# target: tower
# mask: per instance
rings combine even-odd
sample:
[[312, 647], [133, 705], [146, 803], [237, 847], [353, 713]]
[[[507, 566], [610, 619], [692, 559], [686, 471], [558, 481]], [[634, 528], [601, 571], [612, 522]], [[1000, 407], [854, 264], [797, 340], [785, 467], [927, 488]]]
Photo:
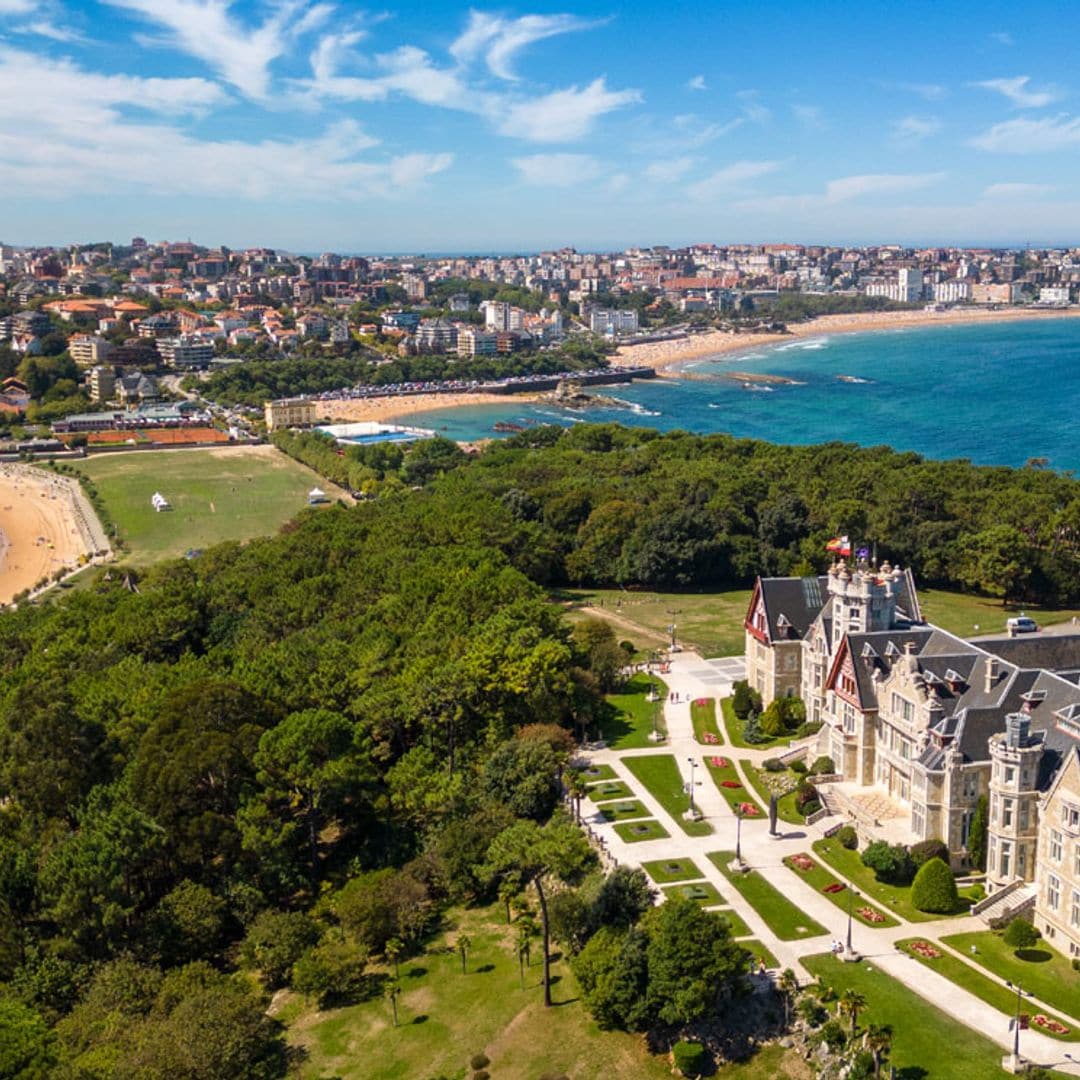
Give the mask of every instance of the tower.
[[[990, 782], [987, 860], [987, 885], [990, 893], [1017, 879], [1030, 880], [1034, 878], [1038, 832], [1038, 772], [1044, 749], [1042, 732], [1031, 733], [1030, 716], [1021, 711], [1006, 716], [1006, 730], [989, 737], [989, 748], [992, 765]], [[988, 679], [996, 674], [988, 670]]]
[[846, 633], [862, 633], [892, 629], [896, 621], [897, 600], [901, 585], [902, 571], [885, 562], [878, 571], [860, 568], [851, 571], [843, 559], [831, 566], [829, 573], [828, 589], [832, 618], [832, 644], [834, 653]]

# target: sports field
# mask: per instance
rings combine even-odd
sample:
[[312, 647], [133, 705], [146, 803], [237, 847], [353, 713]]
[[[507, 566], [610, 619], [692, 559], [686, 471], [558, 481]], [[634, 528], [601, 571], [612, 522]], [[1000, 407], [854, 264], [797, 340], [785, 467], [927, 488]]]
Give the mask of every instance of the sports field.
[[[78, 466], [93, 482], [129, 551], [120, 557], [140, 565], [230, 540], [244, 540], [273, 533], [307, 506], [307, 493], [317, 485], [334, 501], [343, 494], [315, 473], [270, 446], [213, 449], [137, 452], [92, 456]], [[169, 501], [171, 510], [156, 513], [150, 501], [156, 491]]]

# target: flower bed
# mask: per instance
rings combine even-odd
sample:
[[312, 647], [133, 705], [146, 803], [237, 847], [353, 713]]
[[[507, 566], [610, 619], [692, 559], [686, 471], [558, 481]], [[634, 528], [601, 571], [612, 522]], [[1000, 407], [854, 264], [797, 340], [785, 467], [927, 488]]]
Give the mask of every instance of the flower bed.
[[845, 890], [846, 886], [840, 882], [834, 882], [829, 885], [824, 887], [822, 891], [829, 894], [837, 894]]
[[814, 861], [805, 854], [798, 854], [790, 857], [790, 862], [793, 867], [805, 873], [813, 869], [815, 865]]
[[884, 923], [886, 920], [885, 916], [879, 912], [869, 907], [861, 907], [856, 910], [856, 914], [869, 923], [878, 924]]
[[714, 756], [709, 759], [710, 764], [713, 768], [724, 769], [729, 768], [729, 763], [726, 758], [718, 756]]
[[744, 802], [738, 803], [738, 812], [744, 816], [759, 816], [761, 812], [755, 804]]
[[721, 781], [721, 786], [730, 789], [737, 789], [743, 786], [740, 782], [732, 780]]
[[1037, 1014], [1031, 1019], [1031, 1023], [1040, 1028], [1057, 1035], [1063, 1035], [1068, 1034], [1070, 1030], [1067, 1026], [1056, 1020], [1049, 1018], [1042, 1014]]
[[910, 950], [927, 959], [939, 959], [942, 955], [941, 951], [928, 942], [919, 940], [911, 943], [908, 947]]
[[719, 744], [721, 740], [714, 733], [706, 732], [701, 736], [705, 744]]

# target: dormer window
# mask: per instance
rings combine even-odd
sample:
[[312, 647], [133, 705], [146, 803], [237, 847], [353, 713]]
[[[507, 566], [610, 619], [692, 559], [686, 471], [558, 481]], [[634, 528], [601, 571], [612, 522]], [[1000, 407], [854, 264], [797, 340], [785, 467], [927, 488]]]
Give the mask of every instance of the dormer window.
[[900, 656], [901, 652], [894, 642], [889, 641], [886, 646], [885, 653], [886, 657], [894, 658]]

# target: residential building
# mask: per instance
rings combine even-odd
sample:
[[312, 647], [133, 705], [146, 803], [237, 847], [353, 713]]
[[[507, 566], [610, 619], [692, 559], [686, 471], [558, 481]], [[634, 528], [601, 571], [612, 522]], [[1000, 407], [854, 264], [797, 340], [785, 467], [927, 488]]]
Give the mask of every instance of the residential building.
[[443, 319], [426, 319], [421, 321], [415, 333], [415, 340], [418, 351], [422, 352], [441, 353], [456, 351], [458, 340], [458, 326]]
[[965, 280], [951, 279], [935, 283], [932, 288], [934, 300], [939, 303], [959, 303], [971, 300], [971, 283]]
[[207, 367], [214, 358], [214, 344], [207, 340], [182, 335], [175, 338], [162, 338], [157, 340], [157, 349], [163, 361], [168, 367], [179, 368]]
[[87, 367], [104, 363], [108, 358], [113, 348], [112, 344], [103, 338], [91, 335], [75, 334], [68, 341], [68, 352], [72, 359], [80, 366]]
[[316, 403], [310, 400], [299, 398], [268, 401], [263, 408], [267, 429], [271, 432], [287, 428], [312, 426], [316, 420]]
[[117, 382], [115, 371], [110, 367], [100, 365], [90, 368], [87, 377], [87, 381], [90, 399], [95, 402], [107, 402], [115, 398]]
[[639, 327], [639, 316], [637, 310], [633, 309], [624, 310], [593, 307], [588, 311], [588, 327], [594, 333], [606, 336], [615, 336], [623, 334], [636, 333]]
[[457, 339], [457, 352], [459, 356], [494, 355], [498, 352], [498, 342], [496, 334], [473, 327], [461, 327], [458, 332]]
[[910, 268], [901, 268], [898, 272], [898, 300], [909, 303], [917, 302], [923, 299], [923, 278], [921, 270]]
[[1056, 286], [1042, 286], [1039, 290], [1038, 303], [1043, 304], [1061, 306], [1068, 305], [1071, 301], [1070, 288], [1066, 285], [1060, 285]]

